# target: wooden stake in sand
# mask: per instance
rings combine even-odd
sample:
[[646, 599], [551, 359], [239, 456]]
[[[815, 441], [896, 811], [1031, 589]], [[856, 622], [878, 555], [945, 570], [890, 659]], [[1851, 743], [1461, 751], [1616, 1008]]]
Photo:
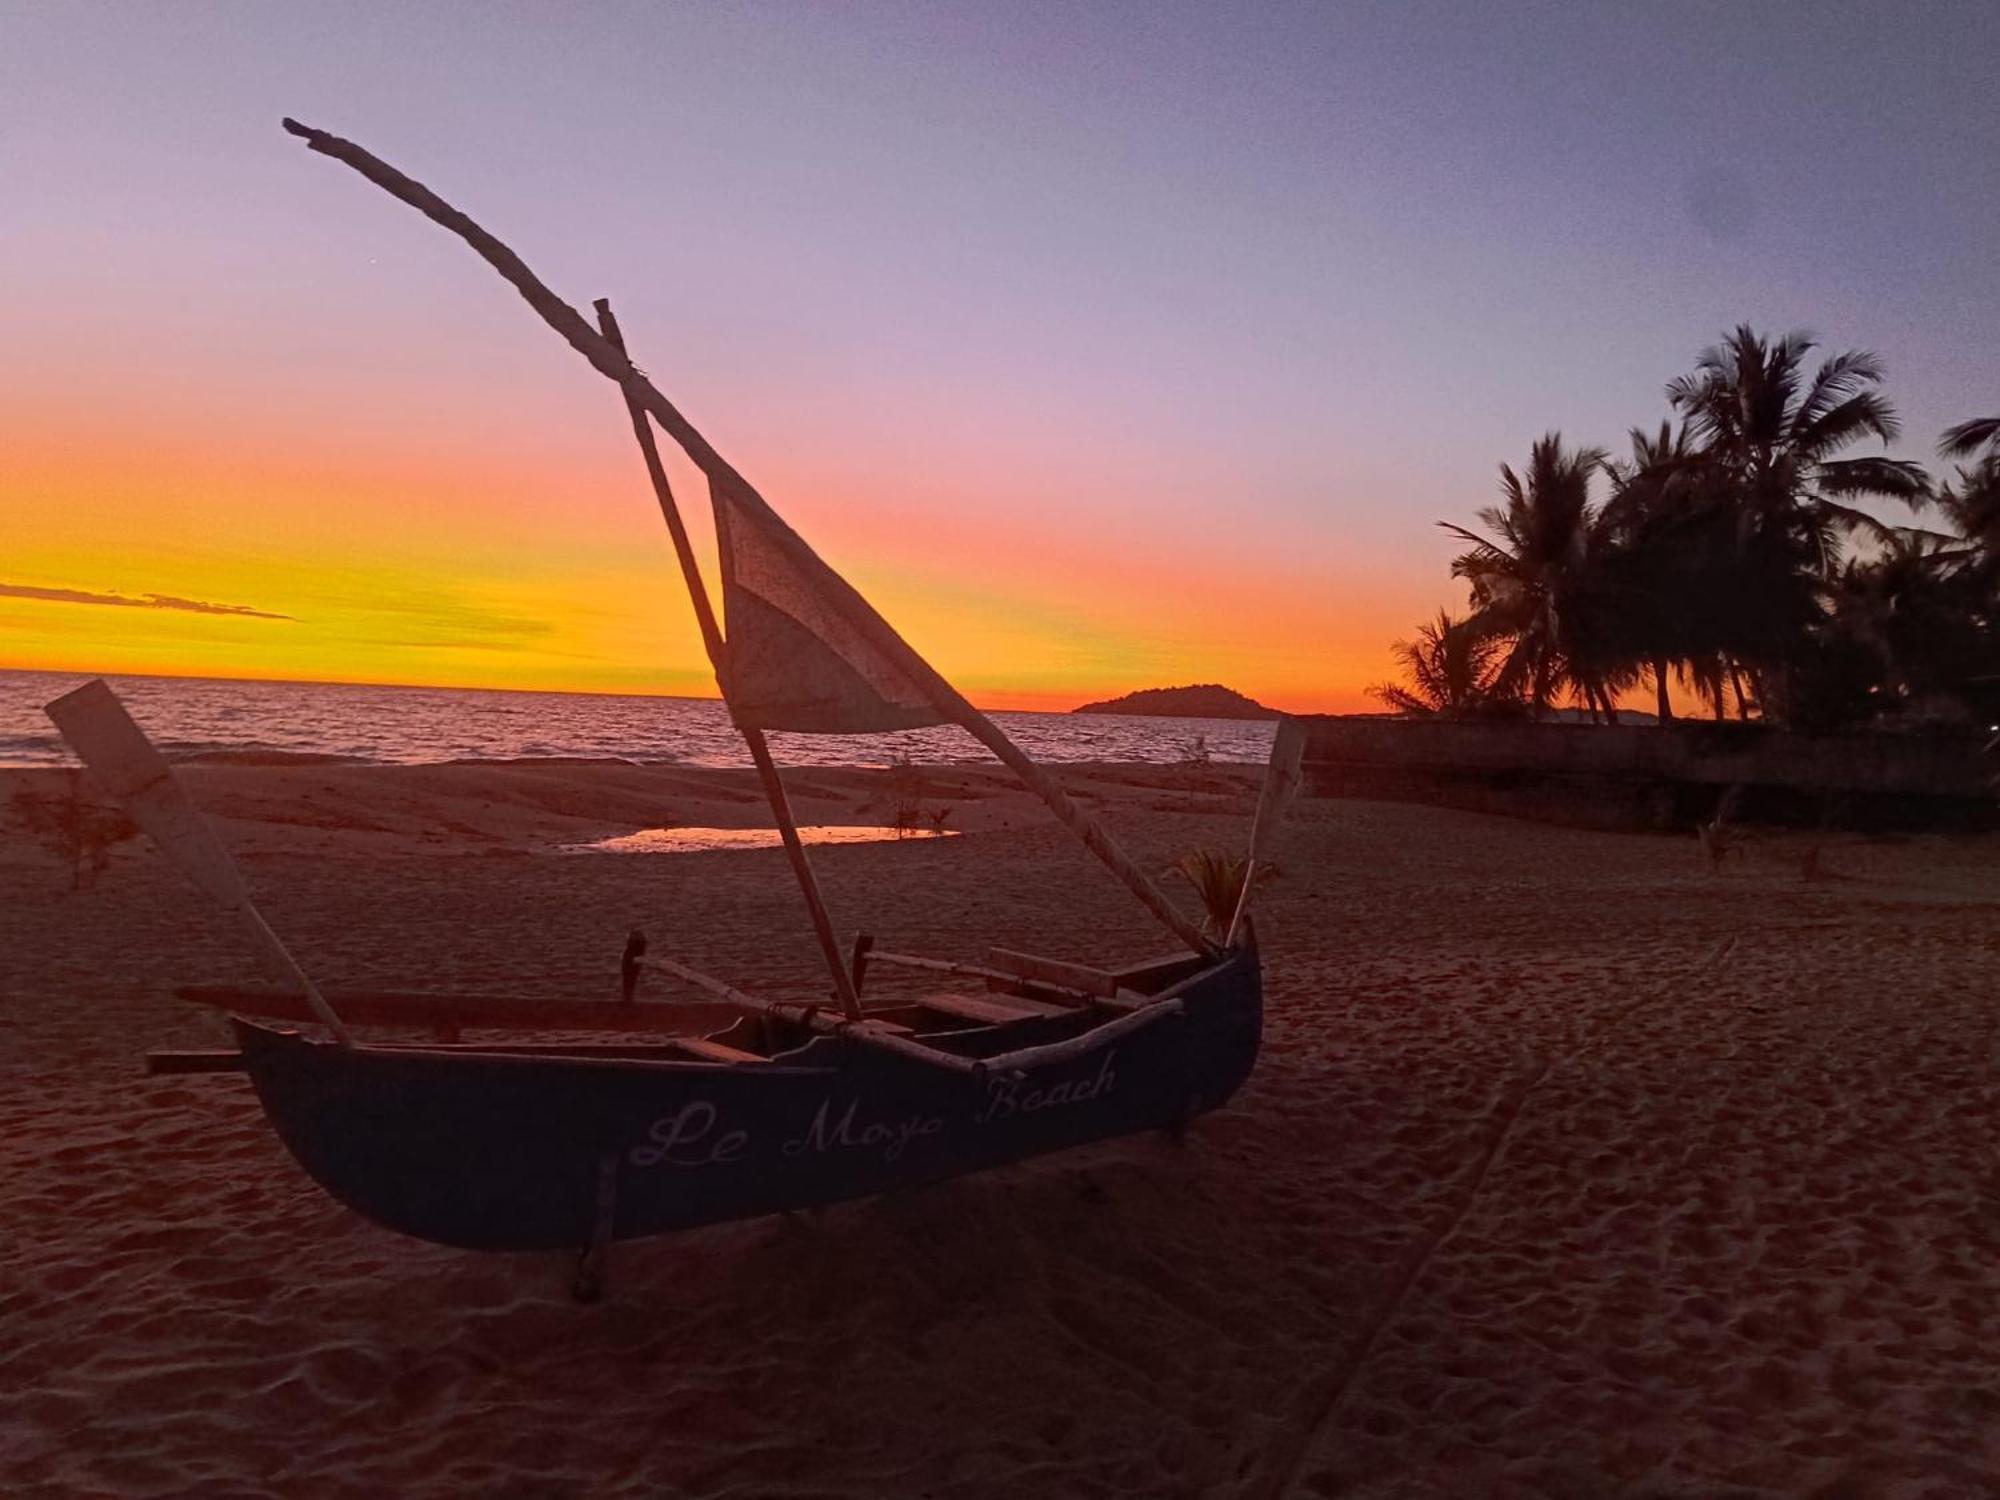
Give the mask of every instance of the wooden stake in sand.
[[1259, 870], [1270, 866], [1278, 831], [1288, 806], [1299, 790], [1306, 733], [1303, 724], [1293, 717], [1280, 718], [1253, 822], [1251, 844], [1235, 909], [1225, 939], [1225, 946], [1235, 946], [1240, 928], [1248, 912]]
[[940, 717], [965, 729], [1015, 773], [1163, 924], [1198, 954], [1213, 954], [1215, 947], [1113, 838], [890, 627], [865, 599], [823, 561], [655, 387], [616, 344], [548, 288], [511, 249], [436, 194], [352, 142], [286, 118], [283, 127], [315, 151], [340, 161], [462, 239], [522, 295], [540, 316], [603, 375], [622, 386], [629, 403], [647, 412], [701, 470], [759, 525], [765, 538], [811, 579], [821, 599], [915, 686]]
[[236, 914], [256, 944], [277, 970], [303, 991], [315, 1014], [344, 1048], [356, 1045], [337, 1013], [258, 911], [237, 866], [163, 758], [106, 683], [97, 679], [48, 704], [45, 710], [65, 740], [108, 794], [115, 798], [166, 855], [200, 887]]
[[[856, 987], [844, 959], [826, 904], [798, 831], [781, 778], [762, 729], [738, 723], [737, 727], [750, 752], [810, 915], [815, 934], [833, 982], [834, 993], [849, 1020], [861, 1019]], [[711, 663], [720, 686], [724, 675], [724, 641], [652, 432], [647, 412], [629, 382], [620, 382], [635, 435], [671, 537]], [[626, 351], [623, 338], [607, 298], [594, 303], [602, 335], [622, 355]]]

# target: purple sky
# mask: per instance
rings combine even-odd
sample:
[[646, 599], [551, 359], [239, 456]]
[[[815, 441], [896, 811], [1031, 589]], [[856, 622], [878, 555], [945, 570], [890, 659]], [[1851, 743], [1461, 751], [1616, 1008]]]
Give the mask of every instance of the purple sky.
[[[1284, 587], [1349, 596], [1383, 642], [1456, 593], [1434, 517], [1466, 518], [1542, 430], [1622, 448], [1625, 428], [1663, 416], [1662, 384], [1737, 320], [1879, 352], [1916, 457], [1946, 424], [1999, 408], [2000, 4], [1650, 5], [56, 5], [0, 3], [0, 337], [13, 347], [0, 386], [17, 419], [186, 381], [210, 415], [312, 401], [361, 436], [420, 415], [505, 439], [530, 409], [560, 427], [604, 398], [455, 246], [279, 133], [286, 112], [367, 144], [476, 212], [575, 298], [612, 290], [643, 360], [754, 474], [820, 454], [848, 495], [879, 471], [985, 476], [967, 495], [1101, 555], [1121, 541], [1156, 569], [1178, 556], [1281, 567]], [[146, 578], [56, 581], [145, 593]]]

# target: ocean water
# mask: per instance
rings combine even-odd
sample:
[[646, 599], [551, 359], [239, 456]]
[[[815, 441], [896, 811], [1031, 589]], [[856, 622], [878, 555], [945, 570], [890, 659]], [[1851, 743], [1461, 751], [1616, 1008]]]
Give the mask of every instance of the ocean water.
[[[748, 756], [718, 701], [671, 698], [114, 676], [107, 678], [148, 733], [169, 756], [249, 759], [321, 756], [384, 764], [561, 757], [727, 766], [749, 765]], [[1203, 754], [1216, 761], [1258, 763], [1267, 758], [1274, 727], [1270, 722], [1099, 715], [994, 713], [994, 719], [1027, 754], [1042, 762], [1182, 762]], [[770, 735], [773, 753], [782, 765], [885, 765], [899, 754], [924, 764], [990, 762], [990, 753], [954, 726], [867, 736]], [[41, 705], [90, 679], [85, 675], [0, 670], [0, 765], [59, 764], [69, 758]]]

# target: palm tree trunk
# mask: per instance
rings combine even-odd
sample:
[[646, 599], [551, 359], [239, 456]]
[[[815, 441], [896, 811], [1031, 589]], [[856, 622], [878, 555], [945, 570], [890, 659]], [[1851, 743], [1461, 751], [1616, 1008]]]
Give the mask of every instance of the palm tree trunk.
[[1747, 702], [1738, 665], [1732, 661], [1729, 665], [1729, 680], [1734, 693], [1739, 721], [1747, 721], [1749, 716]]
[[1651, 663], [1656, 689], [1656, 710], [1658, 721], [1662, 724], [1673, 723], [1673, 714], [1667, 686], [1667, 664], [1664, 656], [1655, 656]]

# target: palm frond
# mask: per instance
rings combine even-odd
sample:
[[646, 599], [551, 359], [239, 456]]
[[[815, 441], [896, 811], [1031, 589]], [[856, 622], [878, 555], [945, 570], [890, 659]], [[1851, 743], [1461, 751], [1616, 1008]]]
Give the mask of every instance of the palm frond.
[[1886, 373], [1879, 359], [1869, 351], [1848, 351], [1825, 360], [1813, 378], [1799, 404], [1793, 419], [1794, 428], [1802, 430], [1812, 427], [1854, 396], [1881, 382]]
[[1848, 496], [1873, 496], [1900, 501], [1918, 510], [1929, 501], [1931, 488], [1929, 476], [1921, 466], [1913, 461], [1871, 456], [1853, 459], [1822, 461], [1815, 466], [1815, 486], [1821, 493]]
[[1876, 391], [1863, 391], [1850, 396], [1810, 422], [1794, 421], [1788, 441], [1789, 451], [1813, 460], [1837, 452], [1864, 437], [1873, 436], [1886, 444], [1894, 441], [1900, 435], [1900, 424], [1891, 405]]
[[1937, 451], [1941, 457], [1959, 457], [1971, 455], [1983, 447], [1991, 446], [2000, 452], [2000, 415], [1972, 419], [1947, 429], [1939, 441]]

